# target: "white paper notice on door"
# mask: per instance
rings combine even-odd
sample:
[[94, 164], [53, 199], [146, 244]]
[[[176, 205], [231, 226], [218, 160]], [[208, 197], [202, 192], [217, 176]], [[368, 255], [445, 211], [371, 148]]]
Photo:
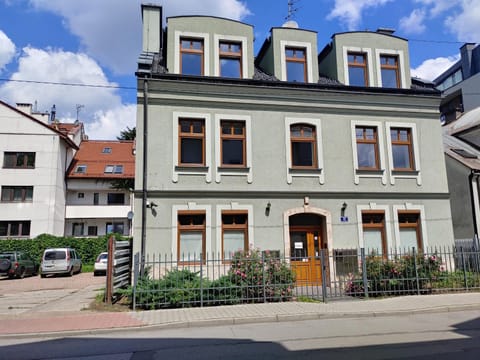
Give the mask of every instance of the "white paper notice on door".
[[294, 243], [295, 249], [303, 249], [303, 242], [296, 242]]

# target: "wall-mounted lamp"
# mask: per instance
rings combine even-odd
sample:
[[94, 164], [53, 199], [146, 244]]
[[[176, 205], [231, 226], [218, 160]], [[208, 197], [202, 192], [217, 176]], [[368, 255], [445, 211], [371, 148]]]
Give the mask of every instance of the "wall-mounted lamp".
[[147, 201], [146, 204], [146, 208], [150, 208], [154, 209], [153, 208], [158, 206], [157, 204], [152, 201], [151, 203], [151, 201]]
[[269, 202], [268, 202], [265, 209], [265, 215], [268, 216], [269, 216], [271, 207], [271, 203]]
[[344, 217], [345, 215], [345, 211], [347, 207], [347, 203], [345, 201], [342, 205], [341, 210], [341, 216]]

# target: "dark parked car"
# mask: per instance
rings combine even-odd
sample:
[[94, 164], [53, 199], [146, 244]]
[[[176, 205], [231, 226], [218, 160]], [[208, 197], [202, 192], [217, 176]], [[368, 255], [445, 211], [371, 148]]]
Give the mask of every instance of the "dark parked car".
[[39, 265], [31, 256], [24, 252], [20, 251], [13, 251], [7, 252], [0, 253], [0, 276], [7, 276], [10, 278], [22, 278], [28, 275], [37, 275], [39, 270]]

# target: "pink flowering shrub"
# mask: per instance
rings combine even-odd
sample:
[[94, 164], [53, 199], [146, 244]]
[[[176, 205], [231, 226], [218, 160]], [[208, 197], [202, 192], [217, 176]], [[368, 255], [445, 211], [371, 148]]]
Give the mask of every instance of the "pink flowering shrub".
[[238, 251], [233, 255], [229, 271], [230, 281], [241, 289], [243, 300], [249, 302], [278, 301], [285, 301], [291, 299], [295, 280], [294, 274], [287, 264], [280, 258], [267, 251], [262, 254], [259, 249], [251, 249], [247, 251]]

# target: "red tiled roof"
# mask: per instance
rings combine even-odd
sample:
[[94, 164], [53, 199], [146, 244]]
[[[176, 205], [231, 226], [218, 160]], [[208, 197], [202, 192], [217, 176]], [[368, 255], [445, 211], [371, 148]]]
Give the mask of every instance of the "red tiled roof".
[[77, 132], [81, 130], [82, 124], [78, 122], [76, 123], [55, 123], [48, 125], [51, 127], [65, 134], [66, 135], [78, 133]]
[[[67, 173], [67, 178], [93, 178], [116, 179], [125, 179], [134, 178], [135, 172], [135, 157], [133, 153], [134, 146], [134, 142], [129, 140], [113, 141], [85, 140], [80, 143], [80, 147], [75, 156]], [[118, 174], [113, 172], [105, 173], [105, 167], [108, 165], [116, 166], [123, 165], [123, 172]], [[78, 172], [78, 166], [85, 165], [85, 172]], [[111, 152], [104, 152], [104, 148], [110, 148]]]

